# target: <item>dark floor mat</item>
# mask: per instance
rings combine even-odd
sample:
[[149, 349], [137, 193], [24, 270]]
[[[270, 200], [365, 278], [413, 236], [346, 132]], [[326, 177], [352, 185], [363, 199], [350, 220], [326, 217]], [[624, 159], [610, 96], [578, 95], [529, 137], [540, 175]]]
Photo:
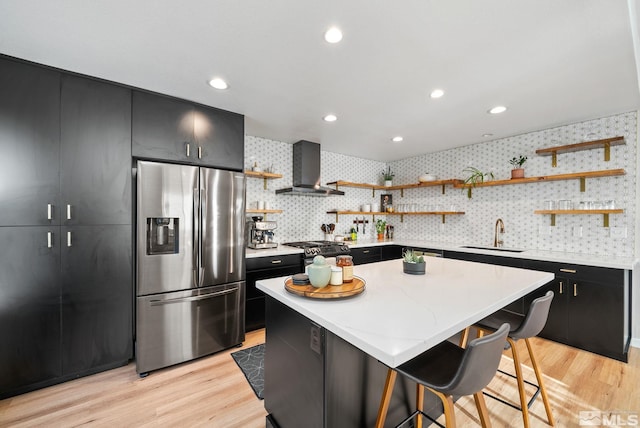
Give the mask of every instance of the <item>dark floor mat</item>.
[[264, 357], [265, 345], [261, 344], [232, 353], [231, 355], [245, 376], [250, 385], [259, 399], [263, 399], [264, 381]]

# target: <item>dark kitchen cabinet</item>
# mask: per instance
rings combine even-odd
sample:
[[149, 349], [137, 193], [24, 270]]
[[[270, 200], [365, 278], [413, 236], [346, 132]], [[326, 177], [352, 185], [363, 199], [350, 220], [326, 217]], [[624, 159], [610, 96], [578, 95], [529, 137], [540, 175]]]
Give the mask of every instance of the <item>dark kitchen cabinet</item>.
[[265, 297], [264, 293], [256, 288], [256, 281], [266, 279], [293, 275], [304, 271], [302, 254], [293, 254], [289, 255], [246, 258], [246, 286], [245, 325], [245, 330], [250, 331], [265, 327]]
[[60, 323], [60, 248], [57, 244], [59, 227], [33, 226], [31, 227], [0, 227], [0, 262], [3, 266], [0, 270], [0, 335], [2, 342], [0, 349], [0, 399], [27, 391], [29, 385], [45, 386], [50, 379], [58, 378], [61, 374]]
[[62, 375], [84, 374], [126, 364], [133, 354], [133, 344], [131, 334], [133, 327], [132, 291], [131, 284], [132, 270], [131, 225], [106, 225], [102, 226], [84, 226], [62, 227], [61, 271], [62, 321]]
[[60, 176], [62, 222], [66, 225], [131, 224], [131, 93], [128, 89], [81, 77], [66, 75], [62, 77], [61, 102], [61, 131]]
[[212, 167], [242, 171], [244, 166], [244, 116], [230, 112], [202, 106], [196, 106], [194, 112], [194, 140], [200, 149], [198, 163]]
[[226, 169], [242, 171], [244, 160], [244, 117], [238, 114], [194, 104], [187, 101], [135, 90], [133, 94], [132, 152], [133, 156], [141, 158], [175, 161]]
[[381, 261], [381, 255], [382, 253], [381, 246], [373, 246], [369, 247], [359, 247], [350, 249], [350, 254], [353, 258], [354, 265], [358, 265], [372, 263]]
[[555, 273], [556, 277], [554, 281], [546, 286], [544, 290], [538, 290], [525, 298], [525, 307], [529, 305], [532, 300], [550, 289], [554, 291], [554, 297], [547, 323], [540, 336], [623, 361], [627, 361], [630, 325], [629, 313], [631, 309], [629, 295], [630, 273], [626, 270], [577, 265], [571, 265], [553, 262], [527, 261], [523, 267]]
[[0, 99], [0, 142], [3, 151], [0, 174], [4, 186], [0, 186], [0, 227], [0, 238], [3, 244], [0, 253], [0, 320], [3, 342], [0, 352], [0, 397], [7, 397], [126, 363], [133, 355], [132, 306], [131, 161], [131, 100], [130, 89], [9, 59], [0, 59], [0, 85], [4, 95]]
[[399, 245], [385, 245], [381, 247], [381, 261], [394, 260], [402, 258], [403, 247]]
[[0, 214], [0, 226], [37, 225], [59, 224], [58, 197], [59, 191], [58, 168], [60, 127], [59, 115], [60, 107], [60, 73], [22, 63], [0, 58], [0, 153]]

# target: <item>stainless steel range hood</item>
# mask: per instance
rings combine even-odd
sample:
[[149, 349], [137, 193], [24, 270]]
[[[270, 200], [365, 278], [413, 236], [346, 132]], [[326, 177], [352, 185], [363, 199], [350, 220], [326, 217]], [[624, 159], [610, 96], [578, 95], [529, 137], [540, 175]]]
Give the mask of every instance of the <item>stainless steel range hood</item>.
[[320, 185], [320, 144], [302, 140], [293, 145], [293, 186], [286, 188], [276, 190], [276, 194], [291, 195], [314, 196], [324, 196], [344, 195], [344, 192]]

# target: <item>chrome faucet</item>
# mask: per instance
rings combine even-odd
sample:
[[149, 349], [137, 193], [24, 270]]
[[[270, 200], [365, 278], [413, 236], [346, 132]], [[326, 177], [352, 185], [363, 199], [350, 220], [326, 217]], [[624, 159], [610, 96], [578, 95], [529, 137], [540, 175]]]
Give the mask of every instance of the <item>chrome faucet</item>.
[[495, 225], [494, 243], [494, 247], [502, 247], [504, 243], [502, 239], [498, 239], [499, 234], [504, 234], [505, 230], [504, 223], [502, 219], [498, 218]]

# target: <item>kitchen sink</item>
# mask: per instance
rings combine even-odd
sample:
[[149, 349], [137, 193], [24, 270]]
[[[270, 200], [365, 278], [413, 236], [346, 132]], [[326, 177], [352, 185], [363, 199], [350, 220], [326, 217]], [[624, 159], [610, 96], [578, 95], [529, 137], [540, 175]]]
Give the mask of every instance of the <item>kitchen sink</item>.
[[459, 248], [477, 249], [494, 251], [505, 252], [520, 253], [526, 251], [524, 250], [514, 249], [500, 248], [496, 247], [474, 246], [462, 246]]

